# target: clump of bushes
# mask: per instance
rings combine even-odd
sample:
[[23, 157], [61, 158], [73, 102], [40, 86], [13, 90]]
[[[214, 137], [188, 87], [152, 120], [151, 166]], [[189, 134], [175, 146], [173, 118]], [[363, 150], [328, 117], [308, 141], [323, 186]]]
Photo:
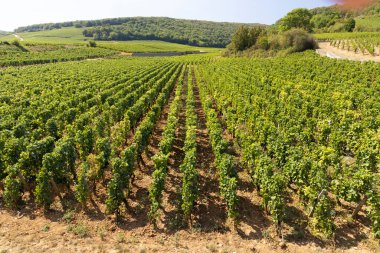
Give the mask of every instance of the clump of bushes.
[[225, 56], [259, 56], [268, 57], [277, 55], [279, 53], [289, 53], [300, 52], [308, 50], [313, 50], [319, 47], [313, 36], [304, 30], [299, 28], [291, 29], [287, 31], [278, 33], [277, 31], [271, 31], [262, 27], [256, 27], [250, 28], [242, 26], [236, 32], [233, 36], [231, 42], [227, 47], [227, 49], [224, 53]]
[[20, 41], [21, 40], [15, 39], [10, 43], [9, 42], [7, 43], [3, 42], [5, 43], [3, 44], [12, 45], [18, 48], [22, 51], [24, 52], [28, 52], [28, 50], [24, 47]]
[[87, 47], [96, 47], [97, 45], [95, 41], [91, 40], [89, 41], [88, 42]]
[[[309, 34], [303, 30], [299, 29], [294, 29], [287, 31], [277, 36], [273, 37], [271, 45], [275, 44], [279, 45], [279, 49], [282, 50], [286, 50], [291, 53], [296, 52], [302, 52], [308, 50], [312, 50], [317, 49], [318, 45], [314, 38]], [[277, 43], [276, 40], [280, 40]]]

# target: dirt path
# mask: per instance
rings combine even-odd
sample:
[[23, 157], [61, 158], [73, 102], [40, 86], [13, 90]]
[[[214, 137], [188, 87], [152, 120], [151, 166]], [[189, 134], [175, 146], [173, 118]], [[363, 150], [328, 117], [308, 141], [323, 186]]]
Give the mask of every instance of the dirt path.
[[13, 35], [15, 38], [21, 40], [19, 41], [24, 41], [24, 38], [23, 38], [16, 34], [13, 34]]
[[329, 42], [319, 42], [319, 47], [321, 47], [315, 51], [319, 54], [319, 55], [335, 59], [344, 59], [356, 61], [371, 61], [380, 62], [380, 56], [372, 56], [368, 54], [363, 55], [362, 53], [356, 53], [352, 51], [349, 51], [341, 49], [332, 46], [331, 47]]
[[205, 112], [203, 110], [196, 78], [193, 67], [190, 72], [193, 77], [193, 86], [196, 106], [195, 110], [198, 118], [197, 135], [197, 168], [199, 175], [199, 198], [197, 202], [197, 205], [194, 211], [195, 219], [194, 225], [198, 227], [200, 230], [209, 232], [214, 231], [224, 232], [227, 230], [226, 226], [227, 215], [226, 206], [222, 198], [219, 193], [219, 183], [218, 181], [219, 177], [217, 169], [213, 165], [214, 161], [214, 157], [208, 134], [208, 130], [206, 124]]
[[184, 252], [205, 253], [209, 252], [266, 253], [272, 252], [279, 253], [366, 253], [379, 252], [376, 245], [359, 245], [348, 248], [337, 248], [315, 244], [310, 242], [302, 243], [289, 242], [286, 249], [282, 249], [271, 238], [255, 239], [245, 238], [236, 233], [206, 232], [183, 230], [172, 233], [152, 231], [148, 226], [138, 228], [130, 227], [120, 228], [113, 222], [107, 219], [97, 220], [90, 220], [83, 216], [76, 216], [71, 224], [66, 223], [63, 219], [51, 220], [40, 215], [33, 217], [24, 216], [17, 219], [17, 214], [0, 211], [0, 252], [13, 253], [30, 253], [51, 252], [55, 253], [96, 252], [116, 253], [121, 252]]

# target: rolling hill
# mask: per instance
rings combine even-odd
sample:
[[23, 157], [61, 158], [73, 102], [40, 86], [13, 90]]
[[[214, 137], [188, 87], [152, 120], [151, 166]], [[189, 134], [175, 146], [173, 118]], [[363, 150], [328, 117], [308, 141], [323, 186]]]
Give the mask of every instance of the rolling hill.
[[[59, 34], [62, 28], [71, 29], [78, 37], [80, 32], [87, 38], [101, 41], [118, 40], [124, 41], [127, 40], [158, 40], [195, 46], [216, 47], [225, 47], [230, 41], [232, 35], [237, 28], [243, 24], [239, 23], [216, 22], [193, 20], [177, 19], [162, 17], [133, 17], [129, 18], [122, 18], [82, 21], [76, 21], [60, 23], [40, 24], [17, 28], [15, 32], [19, 33], [30, 32], [52, 31]], [[250, 26], [257, 26], [262, 24], [244, 24]], [[33, 36], [32, 32], [29, 36]], [[37, 33], [35, 37], [39, 36]]]
[[5, 31], [0, 31], [0, 37], [6, 36], [10, 33]]

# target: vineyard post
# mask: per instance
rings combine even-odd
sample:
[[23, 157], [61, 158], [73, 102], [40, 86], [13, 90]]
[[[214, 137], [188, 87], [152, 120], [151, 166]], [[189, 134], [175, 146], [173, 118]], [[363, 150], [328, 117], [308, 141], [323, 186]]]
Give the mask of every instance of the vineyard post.
[[50, 182], [56, 195], [57, 195], [62, 203], [63, 199], [60, 193], [57, 185], [53, 178], [50, 178]]
[[365, 203], [367, 202], [368, 198], [368, 196], [364, 195], [364, 196], [360, 201], [357, 206], [354, 210], [352, 214], [352, 218], [354, 218], [355, 219]]
[[327, 194], [327, 190], [325, 189], [323, 189], [319, 194], [317, 198], [314, 202], [312, 208], [310, 212], [309, 217], [313, 217], [314, 212], [316, 207], [318, 203], [322, 197], [323, 196]]

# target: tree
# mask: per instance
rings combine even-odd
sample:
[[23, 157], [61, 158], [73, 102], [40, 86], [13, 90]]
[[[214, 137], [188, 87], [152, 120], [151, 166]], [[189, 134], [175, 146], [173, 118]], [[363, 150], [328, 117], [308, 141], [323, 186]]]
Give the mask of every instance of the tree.
[[353, 32], [354, 29], [356, 25], [356, 22], [354, 18], [349, 18], [345, 23], [344, 27], [347, 32]]
[[338, 13], [332, 12], [326, 12], [328, 13], [323, 13], [315, 15], [311, 18], [310, 22], [314, 29], [320, 29], [327, 28], [335, 24], [339, 18], [340, 18]]
[[242, 26], [238, 28], [238, 29], [234, 34], [232, 38], [231, 44], [230, 44], [233, 50], [238, 51], [242, 51], [248, 48], [249, 46], [249, 28], [245, 26]]
[[310, 32], [311, 30], [311, 22], [312, 15], [308, 9], [301, 8], [297, 8], [288, 13], [287, 15], [278, 21], [278, 27], [281, 32], [289, 30], [293, 28], [300, 28]]
[[266, 30], [262, 27], [254, 27], [250, 28], [246, 26], [243, 25], [237, 29], [232, 38], [229, 48], [235, 51], [242, 51], [247, 49], [255, 45], [258, 39], [265, 31]]

